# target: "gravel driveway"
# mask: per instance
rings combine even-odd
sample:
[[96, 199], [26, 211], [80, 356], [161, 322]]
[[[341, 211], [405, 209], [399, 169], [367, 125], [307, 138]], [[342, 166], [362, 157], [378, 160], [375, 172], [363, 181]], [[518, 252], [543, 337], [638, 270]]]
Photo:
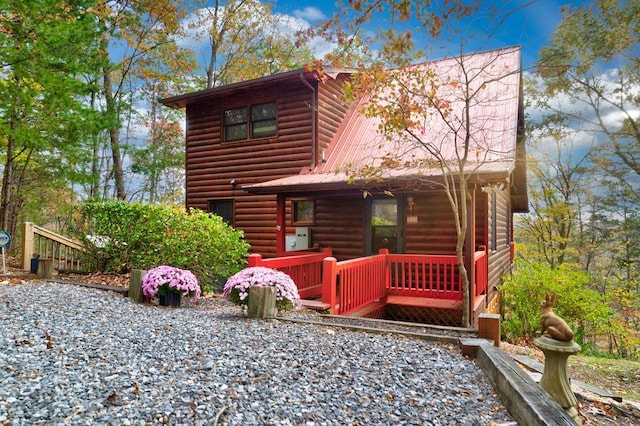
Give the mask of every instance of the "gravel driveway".
[[[45, 424], [83, 424], [262, 425], [485, 425], [512, 421], [476, 363], [462, 357], [456, 347], [394, 335], [382, 335], [276, 320], [247, 320], [238, 308], [221, 299], [207, 299], [196, 305], [185, 303], [178, 309], [136, 303], [117, 294], [68, 284], [34, 282], [0, 285], [0, 425]], [[303, 315], [292, 311], [287, 317]]]

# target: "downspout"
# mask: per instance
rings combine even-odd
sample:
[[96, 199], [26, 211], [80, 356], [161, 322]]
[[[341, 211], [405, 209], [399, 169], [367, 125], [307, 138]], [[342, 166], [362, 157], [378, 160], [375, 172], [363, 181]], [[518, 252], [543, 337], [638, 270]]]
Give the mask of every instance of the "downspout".
[[312, 85], [304, 78], [304, 72], [301, 72], [299, 76], [300, 76], [300, 81], [312, 91], [311, 100], [312, 116], [311, 131], [311, 136], [312, 142], [311, 151], [311, 157], [310, 170], [314, 169], [316, 165], [317, 151], [317, 136], [316, 138], [317, 129], [316, 131], [317, 123], [316, 92]]

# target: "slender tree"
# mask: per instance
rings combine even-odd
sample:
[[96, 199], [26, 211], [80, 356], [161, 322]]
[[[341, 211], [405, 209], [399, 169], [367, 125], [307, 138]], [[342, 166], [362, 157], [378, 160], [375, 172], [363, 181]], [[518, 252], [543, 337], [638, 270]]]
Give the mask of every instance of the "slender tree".
[[[634, 175], [636, 180], [640, 172], [640, 118], [636, 113], [640, 106], [637, 88], [640, 83], [640, 70], [637, 65], [640, 39], [640, 1], [613, 2], [605, 0], [597, 0], [590, 4], [579, 7], [568, 7], [564, 9], [563, 21], [554, 32], [550, 45], [541, 50], [538, 68], [539, 75], [543, 78], [545, 95], [551, 100], [562, 94], [571, 104], [571, 108], [563, 108], [564, 104], [548, 102], [545, 107], [558, 126], [577, 128], [584, 132], [591, 132], [598, 141], [593, 160], [612, 175], [628, 180]], [[637, 195], [637, 184], [633, 188]]]
[[529, 187], [530, 213], [522, 218], [523, 227], [519, 237], [534, 243], [536, 247], [532, 250], [524, 250], [522, 254], [531, 258], [541, 257], [553, 270], [569, 259], [576, 263], [579, 257], [578, 246], [579, 228], [581, 215], [586, 215], [583, 211], [590, 196], [589, 178], [594, 178], [590, 168], [590, 147], [581, 150], [570, 140], [560, 137], [547, 139], [550, 143], [545, 145], [542, 151], [533, 151], [536, 155], [531, 155], [528, 161], [528, 170], [530, 174]]
[[185, 4], [168, 0], [162, 0], [151, 2], [143, 0], [105, 0], [98, 3], [94, 10], [102, 29], [99, 50], [104, 59], [104, 66], [98, 71], [101, 77], [103, 114], [110, 124], [108, 134], [109, 146], [111, 153], [111, 171], [117, 199], [127, 199], [125, 181], [124, 156], [128, 141], [123, 141], [122, 132], [127, 120], [127, 116], [133, 113], [135, 94], [145, 77], [146, 67], [149, 62], [154, 63], [161, 58], [165, 61], [161, 71], [168, 75], [185, 71], [178, 67], [186, 64], [169, 55], [155, 55], [162, 46], [175, 43], [175, 37], [181, 33], [180, 19], [186, 14]]
[[307, 45], [296, 45], [293, 34], [297, 28], [291, 28], [290, 22], [280, 15], [272, 14], [271, 3], [254, 0], [216, 0], [210, 6], [198, 10], [190, 25], [196, 31], [197, 37], [208, 39], [208, 57], [205, 61], [206, 88], [246, 80], [301, 67], [314, 59]]
[[27, 198], [25, 193], [34, 168], [47, 167], [59, 177], [54, 181], [64, 185], [73, 179], [68, 163], [81, 156], [85, 136], [98, 126], [89, 112], [85, 100], [94, 88], [79, 77], [101, 62], [95, 53], [98, 28], [90, 12], [91, 0], [36, 0], [28, 2], [7, 0], [0, 4], [0, 65], [3, 77], [1, 81], [3, 95], [0, 101], [0, 140], [4, 164], [0, 208], [0, 227], [14, 233], [18, 218]]

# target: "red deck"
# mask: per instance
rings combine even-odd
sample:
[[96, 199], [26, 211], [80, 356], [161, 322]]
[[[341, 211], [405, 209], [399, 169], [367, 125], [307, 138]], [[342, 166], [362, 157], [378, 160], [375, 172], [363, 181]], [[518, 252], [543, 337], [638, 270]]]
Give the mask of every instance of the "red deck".
[[[250, 255], [249, 266], [264, 266], [283, 271], [291, 276], [298, 287], [304, 306], [314, 309], [329, 310], [335, 314], [346, 315], [362, 309], [369, 304], [378, 303], [408, 306], [420, 308], [443, 309], [461, 311], [463, 298], [460, 278], [456, 257], [451, 255], [429, 255], [389, 254], [383, 250], [377, 255], [337, 262], [331, 255], [331, 249], [325, 249], [320, 253], [308, 253], [291, 256], [263, 260], [260, 255]], [[487, 291], [487, 251], [477, 251], [474, 256], [475, 282], [471, 283], [471, 306], [474, 311], [483, 307], [481, 301], [486, 299]]]

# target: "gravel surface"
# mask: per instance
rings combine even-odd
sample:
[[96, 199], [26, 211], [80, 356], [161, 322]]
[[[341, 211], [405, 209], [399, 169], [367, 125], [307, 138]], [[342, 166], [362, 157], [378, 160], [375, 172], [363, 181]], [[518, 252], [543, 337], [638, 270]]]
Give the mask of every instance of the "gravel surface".
[[[126, 424], [245, 425], [251, 424], [290, 425], [468, 425], [512, 422], [480, 369], [451, 346], [389, 334], [372, 334], [322, 326], [277, 320], [247, 320], [240, 309], [221, 299], [207, 299], [196, 305], [185, 303], [179, 309], [136, 303], [115, 293], [65, 284], [31, 282], [0, 285], [0, 425], [45, 424]], [[310, 316], [302, 313], [287, 313], [285, 317]]]

